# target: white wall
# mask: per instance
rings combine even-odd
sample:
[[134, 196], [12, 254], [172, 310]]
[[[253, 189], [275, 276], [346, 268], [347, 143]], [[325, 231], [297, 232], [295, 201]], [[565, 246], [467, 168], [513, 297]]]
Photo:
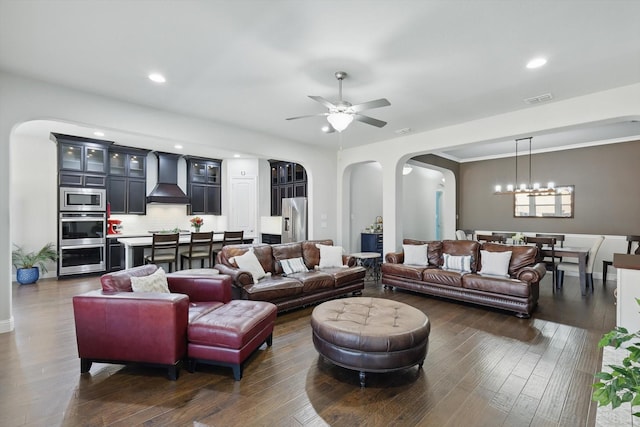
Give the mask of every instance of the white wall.
[[[640, 83], [561, 101], [548, 103], [486, 118], [395, 138], [388, 140], [343, 150], [338, 160], [338, 180], [348, 180], [352, 166], [365, 162], [378, 162], [382, 168], [383, 217], [385, 222], [384, 233], [384, 252], [391, 252], [400, 246], [404, 227], [401, 208], [402, 182], [402, 165], [410, 158], [421, 154], [436, 153], [441, 150], [479, 142], [500, 139], [512, 139], [517, 136], [539, 133], [551, 130], [558, 131], [575, 126], [587, 125], [591, 123], [619, 120], [623, 118], [640, 118]], [[339, 182], [338, 188], [338, 212], [344, 212], [343, 206], [349, 206], [350, 188]], [[337, 232], [345, 239], [349, 239], [350, 231], [348, 215], [340, 214]], [[451, 204], [449, 187], [453, 181], [445, 173], [447, 193], [447, 204]], [[445, 229], [444, 238], [454, 238], [455, 226]], [[447, 224], [455, 223], [455, 217], [446, 218]]]
[[[55, 176], [49, 176], [56, 163], [55, 146], [48, 138], [48, 132], [39, 136], [36, 146], [29, 148], [29, 155], [35, 159], [24, 166], [25, 152], [16, 151], [16, 162], [12, 160], [13, 147], [22, 143], [30, 144], [34, 142], [16, 139], [15, 130], [20, 124], [36, 120], [45, 120], [68, 123], [131, 135], [131, 141], [125, 138], [117, 142], [125, 145], [175, 153], [174, 145], [179, 142], [194, 148], [187, 154], [220, 159], [220, 152], [229, 153], [231, 149], [253, 158], [291, 160], [304, 165], [309, 177], [308, 188], [310, 197], [309, 210], [310, 236], [336, 238], [336, 170], [335, 151], [284, 140], [214, 122], [153, 109], [21, 77], [0, 71], [0, 186], [0, 238], [0, 269], [6, 277], [0, 281], [0, 333], [12, 330], [14, 326], [11, 305], [12, 293], [11, 242], [18, 241], [28, 247], [35, 247], [44, 235], [47, 241], [56, 241]], [[14, 173], [26, 168], [43, 178], [44, 186], [51, 185], [54, 190], [45, 192], [44, 199], [39, 192], [33, 208], [23, 205], [19, 209], [28, 211], [38, 220], [25, 222], [20, 211], [13, 212], [10, 207], [14, 200], [13, 194], [20, 198], [20, 187], [13, 187]], [[30, 240], [28, 228], [41, 226], [47, 233], [38, 233], [37, 238]], [[42, 143], [53, 151], [47, 154], [38, 150]], [[149, 142], [143, 145], [131, 143], [142, 139]]]
[[[436, 222], [435, 195], [436, 191], [444, 191], [443, 174], [440, 172], [425, 168], [412, 165], [412, 171], [407, 175], [403, 175], [402, 207], [403, 233], [403, 238], [411, 238], [421, 240], [435, 240], [436, 236]], [[443, 205], [441, 210], [445, 211]]]
[[350, 183], [351, 189], [351, 197], [349, 209], [350, 215], [351, 234], [348, 245], [343, 242], [345, 250], [352, 253], [361, 251], [361, 234], [365, 228], [369, 226], [375, 222], [376, 217], [382, 215], [382, 176], [381, 165], [376, 162], [369, 162], [355, 165], [352, 170]]

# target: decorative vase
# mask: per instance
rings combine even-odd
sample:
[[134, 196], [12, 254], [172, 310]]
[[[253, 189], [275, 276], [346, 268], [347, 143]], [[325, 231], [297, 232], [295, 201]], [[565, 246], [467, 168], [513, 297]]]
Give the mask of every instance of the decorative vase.
[[195, 232], [197, 232], [195, 233], [200, 232], [200, 230], [201, 226], [194, 226]]
[[22, 284], [22, 285], [35, 283], [39, 278], [39, 267], [33, 267], [31, 268], [21, 268], [17, 269], [16, 275], [16, 279], [18, 283]]

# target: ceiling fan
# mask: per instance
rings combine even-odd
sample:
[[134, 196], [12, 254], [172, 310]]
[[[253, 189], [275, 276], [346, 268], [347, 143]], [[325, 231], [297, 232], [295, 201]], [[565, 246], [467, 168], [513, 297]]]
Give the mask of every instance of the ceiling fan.
[[383, 98], [354, 105], [342, 99], [342, 81], [347, 77], [347, 73], [343, 71], [338, 71], [334, 74], [339, 83], [339, 100], [336, 104], [332, 103], [320, 96], [308, 96], [312, 99], [325, 106], [329, 111], [324, 113], [286, 118], [286, 120], [293, 120], [303, 118], [319, 116], [326, 116], [330, 126], [328, 132], [336, 131], [341, 132], [346, 129], [353, 120], [355, 120], [381, 128], [388, 123], [359, 113], [362, 111], [391, 105], [387, 99]]

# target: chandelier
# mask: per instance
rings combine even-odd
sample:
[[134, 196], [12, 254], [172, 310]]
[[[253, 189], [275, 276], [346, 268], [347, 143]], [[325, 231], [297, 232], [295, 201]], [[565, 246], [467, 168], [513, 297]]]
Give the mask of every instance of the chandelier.
[[[506, 185], [506, 190], [503, 190], [502, 185], [496, 185], [494, 195], [506, 195], [521, 194], [536, 195], [555, 194], [556, 191], [554, 182], [548, 182], [547, 187], [541, 187], [540, 183], [536, 182], [532, 182], [531, 178], [532, 174], [532, 170], [531, 166], [532, 162], [531, 145], [532, 137], [527, 137], [514, 140], [516, 144], [515, 163], [515, 184], [510, 184]], [[517, 186], [518, 178], [518, 142], [523, 141], [524, 140], [528, 140], [529, 146], [529, 151], [528, 158], [529, 166], [528, 170], [529, 174], [528, 179], [528, 183], [522, 183]]]

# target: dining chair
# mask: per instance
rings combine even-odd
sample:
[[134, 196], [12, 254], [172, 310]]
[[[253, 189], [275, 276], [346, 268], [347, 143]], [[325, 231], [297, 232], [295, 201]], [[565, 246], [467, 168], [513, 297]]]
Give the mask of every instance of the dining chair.
[[506, 242], [506, 237], [503, 235], [477, 235], [476, 238], [477, 241], [504, 243]]
[[[555, 250], [556, 241], [555, 237], [534, 237], [524, 236], [524, 244], [534, 244], [538, 249], [536, 261], [544, 263], [547, 270], [551, 269], [552, 273], [552, 284], [554, 289], [558, 286], [557, 277], [557, 269], [560, 262], [560, 257], [556, 257]], [[543, 256], [542, 251], [543, 246], [546, 246], [550, 248], [551, 255], [549, 260]]]
[[[593, 244], [589, 251], [587, 260], [586, 269], [587, 281], [586, 285], [592, 289], [593, 289], [593, 266], [598, 251], [605, 238], [604, 236], [599, 236]], [[557, 270], [558, 272], [558, 288], [563, 286], [564, 271], [570, 271], [579, 273], [579, 264], [576, 262], [571, 262], [563, 261], [558, 264]]]
[[154, 233], [152, 239], [152, 246], [150, 255], [145, 256], [145, 264], [149, 264], [168, 263], [168, 272], [172, 272], [174, 263], [177, 270], [178, 262], [179, 233]]
[[535, 237], [551, 237], [555, 239], [556, 244], [559, 244], [559, 247], [564, 247], [565, 235], [563, 234], [552, 234], [540, 233], [536, 233]]
[[197, 232], [191, 233], [190, 240], [189, 249], [180, 254], [181, 268], [185, 269], [185, 260], [188, 260], [188, 268], [192, 269], [192, 260], [201, 260], [201, 268], [204, 268], [204, 261], [208, 260], [210, 268], [213, 266], [213, 231], [209, 232]]
[[[627, 235], [626, 239], [628, 243], [627, 246], [627, 254], [631, 254], [633, 243], [637, 243], [638, 245], [634, 253], [637, 255], [640, 255], [640, 235]], [[614, 263], [609, 260], [603, 260], [603, 286], [607, 279], [607, 275], [608, 267]]]
[[468, 240], [466, 232], [463, 230], [456, 230], [455, 236], [456, 234], [456, 240]]
[[512, 232], [492, 232], [491, 235], [494, 236], [500, 236], [504, 237], [504, 242], [502, 243], [506, 243], [508, 240], [509, 239], [513, 238], [514, 235], [518, 233]]

